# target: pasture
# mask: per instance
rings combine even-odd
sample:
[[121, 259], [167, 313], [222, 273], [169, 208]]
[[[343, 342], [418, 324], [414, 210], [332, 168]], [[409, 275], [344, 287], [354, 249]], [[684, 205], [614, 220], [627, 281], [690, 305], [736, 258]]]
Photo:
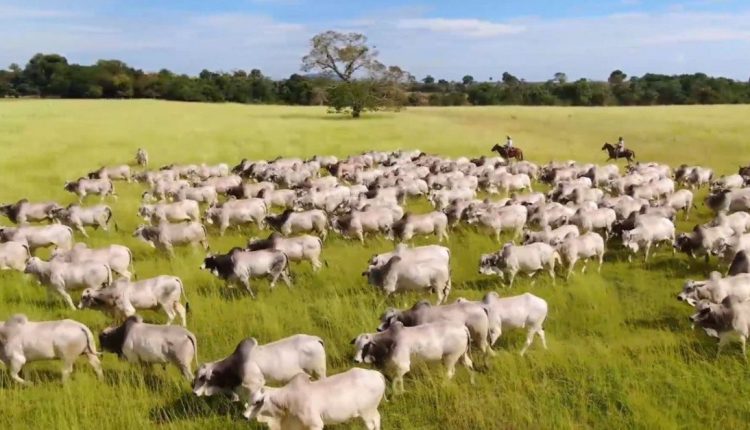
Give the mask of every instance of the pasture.
[[[453, 288], [449, 302], [459, 297], [479, 299], [490, 290], [507, 296], [529, 291], [549, 301], [550, 314], [545, 325], [549, 351], [536, 342], [524, 358], [517, 355], [526, 333], [505, 333], [498, 343], [496, 358], [485, 357], [475, 350], [476, 384], [459, 368], [455, 379], [447, 382], [439, 366], [418, 366], [405, 380], [406, 394], [390, 397], [380, 408], [385, 429], [614, 428], [744, 428], [750, 418], [750, 371], [735, 343], [715, 359], [715, 340], [689, 328], [690, 308], [674, 299], [686, 278], [704, 279], [714, 267], [661, 248], [646, 266], [640, 261], [629, 262], [618, 244], [610, 246], [601, 275], [593, 271], [553, 285], [544, 275], [533, 286], [524, 276], [509, 290], [495, 278], [477, 274], [479, 255], [500, 248], [488, 232], [464, 226], [451, 232]], [[553, 159], [603, 163], [602, 141], [622, 135], [639, 160], [707, 165], [722, 173], [735, 173], [750, 149], [747, 106], [615, 108], [426, 108], [368, 115], [357, 121], [325, 114], [324, 108], [189, 104], [148, 101], [36, 101], [0, 101], [0, 202], [51, 199], [67, 205], [76, 198], [63, 190], [63, 183], [101, 166], [131, 161], [137, 147], [148, 149], [153, 167], [173, 162], [237, 163], [242, 158], [254, 159], [331, 154], [340, 157], [368, 150], [418, 149], [447, 156], [489, 156], [489, 148], [510, 133], [529, 161], [541, 164]], [[307, 264], [293, 266], [294, 287], [290, 290], [281, 283], [271, 292], [266, 281], [255, 281], [256, 301], [199, 269], [204, 251], [182, 247], [172, 260], [130, 236], [140, 221], [136, 216], [143, 185], [116, 183], [119, 199], [111, 202], [119, 232], [94, 232], [86, 242], [95, 247], [117, 242], [133, 249], [138, 278], [170, 273], [182, 277], [190, 304], [187, 327], [197, 335], [201, 362], [226, 357], [243, 337], [254, 336], [262, 343], [301, 332], [325, 339], [330, 374], [353, 367], [351, 341], [359, 333], [375, 331], [380, 313], [387, 307], [411, 307], [420, 295], [399, 295], [387, 300], [360, 276], [370, 255], [392, 249], [393, 244], [381, 237], [369, 237], [365, 245], [330, 234], [322, 252], [328, 266], [315, 275]], [[59, 362], [30, 364], [25, 373], [34, 385], [24, 389], [13, 384], [4, 369], [0, 376], [0, 428], [199, 429], [256, 427], [240, 418], [241, 408], [222, 398], [195, 398], [175, 368], [145, 373], [107, 353], [103, 360], [105, 380], [100, 383], [82, 360], [67, 385], [59, 382]], [[72, 318], [87, 324], [96, 334], [111, 322], [98, 310], [70, 311], [58, 298], [48, 301], [45, 289], [20, 273], [2, 272], [0, 276], [0, 320], [21, 311], [34, 320]], [[243, 246], [251, 236], [267, 236], [253, 227], [221, 237], [211, 228], [211, 250], [223, 252], [234, 246]], [[682, 232], [712, 216], [701, 202], [705, 192], [699, 192], [691, 222], [680, 221], [678, 228]], [[424, 199], [408, 203], [411, 210], [426, 211], [429, 206]], [[163, 313], [145, 313], [146, 320], [164, 321]], [[433, 238], [420, 238], [414, 244], [433, 243]]]

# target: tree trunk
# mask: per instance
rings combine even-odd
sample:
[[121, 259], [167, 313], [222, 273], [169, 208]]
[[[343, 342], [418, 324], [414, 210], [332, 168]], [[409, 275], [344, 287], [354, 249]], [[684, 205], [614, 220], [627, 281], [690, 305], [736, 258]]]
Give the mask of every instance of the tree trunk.
[[352, 117], [355, 118], [359, 118], [361, 114], [361, 106], [354, 104], [356, 105], [352, 106]]

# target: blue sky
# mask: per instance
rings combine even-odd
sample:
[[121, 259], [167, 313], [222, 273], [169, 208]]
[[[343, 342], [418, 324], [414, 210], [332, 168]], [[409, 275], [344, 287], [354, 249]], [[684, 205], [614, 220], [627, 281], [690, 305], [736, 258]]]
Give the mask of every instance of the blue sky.
[[66, 55], [71, 62], [89, 63], [101, 58], [120, 58], [132, 66], [153, 71], [166, 66], [174, 71], [195, 74], [203, 68], [222, 70], [258, 68], [277, 79], [299, 71], [300, 58], [306, 53], [311, 35], [329, 29], [364, 32], [380, 51], [383, 63], [400, 65], [419, 78], [429, 74], [439, 78], [458, 79], [468, 73], [477, 79], [498, 78], [504, 70], [529, 80], [545, 80], [560, 70], [572, 78], [605, 79], [611, 70], [619, 68], [629, 74], [702, 72], [745, 80], [750, 77], [750, 0], [601, 0], [505, 0], [421, 1], [221, 0], [216, 1], [0, 0], [0, 65], [23, 63], [36, 52], [56, 52]]

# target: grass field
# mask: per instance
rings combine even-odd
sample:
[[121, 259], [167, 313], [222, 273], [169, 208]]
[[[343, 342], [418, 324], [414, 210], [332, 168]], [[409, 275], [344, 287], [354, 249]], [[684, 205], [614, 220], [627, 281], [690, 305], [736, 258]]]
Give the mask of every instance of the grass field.
[[[533, 287], [523, 278], [511, 290], [477, 273], [479, 255], [500, 248], [485, 232], [462, 228], [452, 233], [454, 291], [451, 296], [477, 299], [493, 289], [505, 296], [530, 291], [548, 300], [551, 310], [545, 327], [550, 350], [535, 344], [525, 358], [517, 355], [525, 335], [511, 332], [499, 340], [498, 356], [492, 359], [473, 354], [479, 369], [474, 386], [460, 368], [454, 381], [446, 381], [438, 367], [419, 366], [406, 378], [406, 392], [381, 405], [384, 429], [594, 428], [746, 428], [750, 419], [750, 370], [734, 345], [716, 360], [715, 341], [689, 329], [689, 308], [674, 299], [685, 278], [704, 278], [713, 267], [661, 250], [646, 267], [640, 262], [630, 264], [614, 245], [600, 275], [593, 273], [553, 285], [544, 275]], [[750, 106], [619, 108], [428, 108], [369, 115], [358, 121], [327, 115], [322, 108], [189, 104], [148, 101], [38, 101], [0, 101], [0, 201], [54, 199], [64, 204], [75, 200], [62, 189], [63, 182], [103, 165], [130, 161], [137, 147], [148, 148], [153, 166], [174, 162], [226, 162], [283, 155], [307, 157], [316, 154], [346, 155], [367, 150], [414, 148], [450, 156], [488, 154], [491, 145], [510, 133], [529, 159], [540, 164], [556, 158], [603, 163], [602, 142], [623, 135], [640, 160], [709, 165], [722, 173], [734, 173], [750, 148]], [[229, 354], [240, 339], [254, 335], [261, 343], [296, 333], [314, 334], [326, 339], [330, 374], [352, 367], [351, 337], [375, 329], [380, 312], [387, 306], [408, 307], [418, 298], [414, 294], [386, 300], [359, 276], [369, 256], [393, 247], [387, 240], [371, 238], [365, 246], [330, 235], [323, 252], [329, 266], [314, 276], [307, 265], [292, 267], [296, 286], [290, 291], [282, 284], [270, 292], [265, 281], [256, 282], [257, 301], [198, 270], [204, 252], [182, 248], [172, 261], [132, 238], [141, 186], [117, 184], [119, 200], [112, 203], [119, 232], [95, 232], [87, 242], [94, 246], [115, 242], [133, 249], [138, 277], [172, 273], [184, 279], [191, 308], [188, 327], [198, 336], [200, 360], [214, 360]], [[258, 427], [241, 419], [239, 407], [222, 398], [195, 399], [175, 369], [156, 369], [149, 376], [109, 354], [104, 357], [105, 381], [100, 383], [82, 360], [68, 384], [59, 383], [59, 363], [34, 363], [25, 369], [32, 388], [14, 386], [5, 372], [0, 375], [0, 428], [198, 429]], [[97, 311], [70, 311], [59, 301], [47, 302], [45, 290], [20, 274], [0, 272], [0, 320], [21, 311], [33, 319], [75, 318], [98, 332], [110, 322]], [[243, 244], [258, 231], [249, 229], [210, 240], [213, 251]], [[702, 204], [690, 223], [679, 223], [682, 231], [710, 218]], [[145, 313], [146, 319], [164, 321], [163, 314]], [[417, 210], [427, 210], [426, 202], [411, 202]]]

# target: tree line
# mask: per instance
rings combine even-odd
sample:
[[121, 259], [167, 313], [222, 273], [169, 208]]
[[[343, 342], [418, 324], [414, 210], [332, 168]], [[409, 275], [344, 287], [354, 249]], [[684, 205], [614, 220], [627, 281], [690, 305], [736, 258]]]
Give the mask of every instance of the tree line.
[[387, 67], [377, 61], [377, 52], [366, 45], [366, 39], [362, 34], [325, 32], [311, 39], [311, 52], [302, 59], [302, 70], [313, 74], [293, 74], [285, 79], [273, 80], [259, 70], [223, 72], [202, 71], [196, 76], [175, 73], [165, 69], [155, 72], [146, 72], [116, 60], [100, 60], [91, 65], [70, 64], [64, 56], [56, 54], [36, 54], [22, 67], [14, 63], [7, 70], [0, 70], [0, 97], [36, 97], [89, 99], [110, 98], [145, 98], [197, 102], [222, 102], [305, 105], [327, 105], [337, 111], [347, 111], [357, 118], [362, 111], [405, 106], [522, 105], [602, 106], [615, 105], [722, 104], [750, 103], [750, 83], [700, 73], [677, 75], [648, 74], [629, 77], [620, 70], [613, 71], [606, 82], [583, 79], [569, 81], [564, 73], [556, 73], [547, 82], [528, 82], [505, 71], [499, 78], [480, 81], [469, 75], [457, 82], [428, 76], [418, 80], [397, 66]]

